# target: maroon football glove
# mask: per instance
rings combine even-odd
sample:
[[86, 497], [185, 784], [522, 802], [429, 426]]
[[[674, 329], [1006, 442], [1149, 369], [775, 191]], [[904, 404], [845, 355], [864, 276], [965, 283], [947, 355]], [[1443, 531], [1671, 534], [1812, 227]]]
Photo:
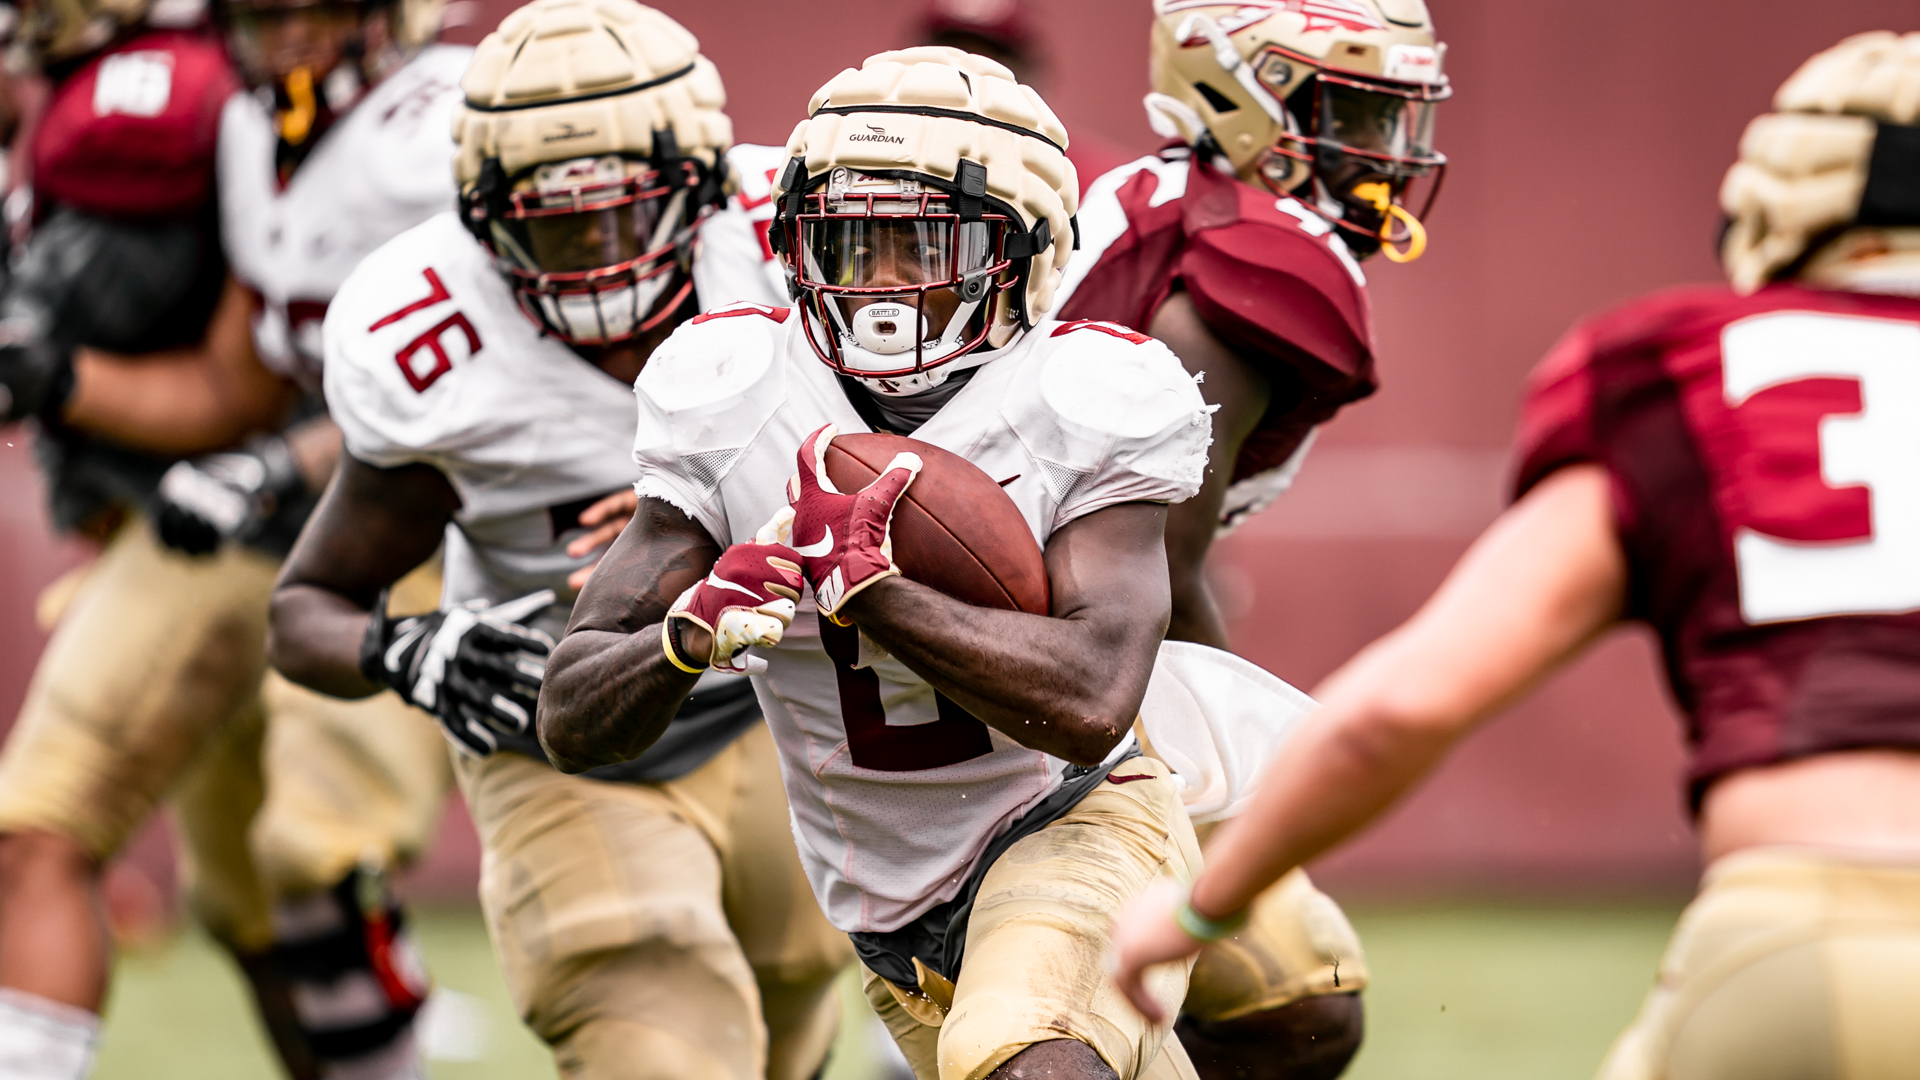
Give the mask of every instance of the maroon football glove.
[[[724, 552], [706, 576], [676, 599], [663, 623], [663, 647], [669, 660], [682, 670], [695, 674], [709, 666], [726, 673], [744, 674], [765, 669], [765, 660], [739, 656], [748, 646], [775, 646], [793, 619], [802, 583], [800, 557], [790, 548], [780, 544], [751, 542], [733, 545]], [[709, 632], [713, 643], [707, 656], [688, 656], [680, 638], [688, 622]]]
[[762, 538], [788, 531], [821, 613], [840, 626], [851, 625], [837, 614], [849, 599], [878, 580], [901, 573], [892, 560], [890, 525], [895, 505], [923, 466], [918, 454], [899, 452], [873, 482], [855, 494], [839, 493], [826, 472], [825, 454], [838, 429], [831, 423], [810, 435], [797, 452], [799, 471], [789, 484], [790, 515], [781, 515], [762, 532]]

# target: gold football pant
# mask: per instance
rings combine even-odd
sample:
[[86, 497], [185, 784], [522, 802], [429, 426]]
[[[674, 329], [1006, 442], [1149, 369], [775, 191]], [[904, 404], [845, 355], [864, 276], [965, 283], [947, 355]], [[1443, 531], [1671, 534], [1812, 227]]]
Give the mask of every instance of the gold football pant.
[[[258, 951], [271, 943], [270, 897], [329, 886], [362, 861], [388, 865], [411, 858], [431, 834], [449, 781], [443, 741], [431, 719], [389, 694], [355, 703], [316, 696], [267, 673], [264, 651], [268, 600], [278, 563], [253, 550], [232, 546], [215, 555], [196, 559], [163, 549], [142, 520], [123, 526], [75, 585], [60, 589], [66, 602], [0, 761], [0, 831], [40, 830], [67, 836], [102, 862], [111, 857], [169, 794], [177, 811], [192, 908], [215, 935], [241, 951]], [[413, 610], [433, 608], [437, 574], [423, 569], [408, 580]]]
[[[910, 994], [869, 970], [864, 973], [866, 994], [921, 1080], [980, 1080], [1033, 1043], [1071, 1038], [1089, 1045], [1123, 1080], [1191, 1078], [1194, 1072], [1167, 1026], [1150, 1025], [1115, 988], [1106, 969], [1113, 915], [1158, 878], [1189, 879], [1199, 866], [1199, 847], [1169, 770], [1155, 758], [1139, 757], [1124, 762], [1064, 816], [1010, 846], [985, 873], [968, 922], [961, 971], [953, 984], [923, 968], [920, 994]], [[1171, 1014], [1187, 992], [1189, 964], [1170, 964], [1149, 974], [1147, 984]]]
[[772, 739], [758, 724], [710, 761], [684, 778], [661, 784], [614, 783], [569, 776], [513, 752], [457, 760], [457, 771], [483, 845], [481, 901], [511, 995], [523, 1019], [553, 1049], [561, 1075], [571, 1080], [803, 1080], [818, 1071], [838, 1024], [833, 979], [852, 959], [851, 945], [821, 915], [798, 861]]
[[[1187, 881], [1200, 867], [1198, 845], [1165, 766], [1153, 757], [1128, 760], [1066, 816], [1012, 846], [986, 873], [969, 923], [962, 970], [956, 985], [924, 971], [921, 995], [907, 993], [870, 971], [864, 973], [867, 995], [915, 1069], [918, 1080], [978, 1080], [1034, 1042], [1070, 1038], [1088, 1043], [1125, 1080], [1193, 1076], [1176, 1038], [1150, 1026], [1113, 989], [1105, 973], [1113, 914], [1158, 875]], [[1158, 997], [1200, 1020], [1219, 1021], [1279, 1007], [1312, 995], [1356, 991], [1365, 985], [1366, 972], [1357, 937], [1337, 906], [1297, 870], [1260, 896], [1243, 931], [1203, 949], [1190, 973], [1175, 964], [1149, 977]]]
[[1599, 1073], [1601, 1080], [1904, 1080], [1920, 1074], [1920, 1027], [1913, 1011], [1920, 1002], [1920, 865], [1775, 848], [1750, 850], [1722, 858], [1708, 867], [1700, 894], [1682, 915], [1661, 965], [1658, 982], [1633, 1024], [1619, 1037]]

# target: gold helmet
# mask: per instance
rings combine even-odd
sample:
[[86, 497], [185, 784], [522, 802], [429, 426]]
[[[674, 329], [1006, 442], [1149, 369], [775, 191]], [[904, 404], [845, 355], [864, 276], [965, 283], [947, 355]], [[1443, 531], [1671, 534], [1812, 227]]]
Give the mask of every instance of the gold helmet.
[[1719, 198], [1728, 223], [1720, 245], [1723, 264], [1734, 288], [1748, 293], [1810, 261], [1838, 255], [1855, 264], [1877, 252], [1900, 255], [1902, 264], [1912, 265], [1916, 235], [1909, 227], [1920, 226], [1920, 126], [1920, 32], [1903, 35], [1882, 31], [1855, 35], [1809, 59], [1779, 88], [1771, 112], [1751, 121], [1741, 139], [1738, 159], [1723, 181]]
[[591, 346], [626, 340], [658, 327], [691, 297], [691, 267], [697, 231], [709, 212], [724, 203], [727, 194], [726, 151], [733, 137], [720, 76], [692, 34], [666, 15], [631, 0], [535, 0], [508, 16], [479, 46], [463, 83], [465, 105], [455, 121], [456, 173], [465, 223], [492, 252], [526, 313], [569, 344]]
[[770, 239], [784, 256], [792, 292], [814, 349], [828, 365], [884, 394], [906, 395], [937, 386], [953, 372], [984, 362], [1028, 329], [1049, 309], [1073, 246], [1079, 183], [1066, 153], [1067, 133], [1047, 104], [999, 63], [952, 48], [930, 46], [883, 53], [841, 73], [817, 92], [788, 144], [791, 160], [775, 187], [779, 208]]
[[[1204, 155], [1224, 157], [1242, 179], [1261, 181], [1279, 193], [1296, 195], [1336, 225], [1362, 258], [1382, 247], [1394, 261], [1412, 261], [1425, 247], [1424, 218], [1436, 196], [1447, 159], [1433, 149], [1434, 110], [1451, 92], [1431, 19], [1422, 0], [1154, 0], [1150, 71], [1152, 90], [1144, 102], [1156, 133], [1185, 141]], [[1415, 183], [1426, 189], [1418, 198], [1408, 198]], [[1405, 206], [1419, 201], [1417, 214]]]
[[24, 51], [19, 54], [23, 62], [30, 65], [56, 63], [80, 57], [109, 45], [125, 31], [136, 26], [191, 27], [205, 18], [206, 0], [25, 0], [20, 7], [18, 44]]

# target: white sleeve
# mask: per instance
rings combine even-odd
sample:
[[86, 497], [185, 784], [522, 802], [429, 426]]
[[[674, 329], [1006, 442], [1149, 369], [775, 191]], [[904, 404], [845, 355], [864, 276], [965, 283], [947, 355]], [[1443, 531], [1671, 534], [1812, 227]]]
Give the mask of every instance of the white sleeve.
[[756, 304], [740, 304], [699, 316], [678, 328], [652, 355], [635, 385], [638, 413], [634, 459], [640, 470], [635, 494], [662, 500], [685, 512], [723, 546], [731, 542], [732, 533], [720, 486], [785, 396], [781, 365], [774, 361], [782, 343], [784, 310]]
[[1062, 429], [1072, 434], [1075, 442], [1099, 446], [1091, 472], [1072, 484], [1061, 500], [1053, 528], [1106, 507], [1125, 502], [1180, 502], [1195, 495], [1202, 485], [1211, 437], [1211, 413], [1193, 380], [1170, 349], [1156, 339], [1105, 324], [1093, 324], [1054, 333], [1040, 376], [1041, 396]]
[[449, 222], [436, 218], [374, 250], [348, 277], [330, 305], [322, 329], [324, 353], [323, 385], [329, 412], [342, 431], [346, 449], [358, 459], [383, 468], [413, 463], [439, 464], [443, 455], [498, 438], [507, 420], [470, 376], [470, 337], [451, 331], [438, 339], [446, 364], [435, 363], [441, 353], [430, 350], [404, 351], [408, 341], [458, 305], [453, 296], [374, 329], [394, 308], [394, 297], [421, 293], [424, 265], [435, 238], [446, 233]]

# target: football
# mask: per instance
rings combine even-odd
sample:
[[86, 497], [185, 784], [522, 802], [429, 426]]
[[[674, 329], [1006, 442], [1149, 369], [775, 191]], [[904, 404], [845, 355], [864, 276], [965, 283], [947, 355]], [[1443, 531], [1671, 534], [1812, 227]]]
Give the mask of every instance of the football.
[[1043, 615], [1050, 614], [1050, 591], [1041, 549], [1014, 503], [991, 477], [963, 457], [922, 441], [886, 433], [850, 433], [837, 436], [829, 446], [825, 460], [827, 474], [839, 491], [854, 493], [874, 480], [898, 452], [909, 451], [919, 454], [924, 466], [895, 509], [891, 530], [894, 560], [906, 577], [971, 605]]

